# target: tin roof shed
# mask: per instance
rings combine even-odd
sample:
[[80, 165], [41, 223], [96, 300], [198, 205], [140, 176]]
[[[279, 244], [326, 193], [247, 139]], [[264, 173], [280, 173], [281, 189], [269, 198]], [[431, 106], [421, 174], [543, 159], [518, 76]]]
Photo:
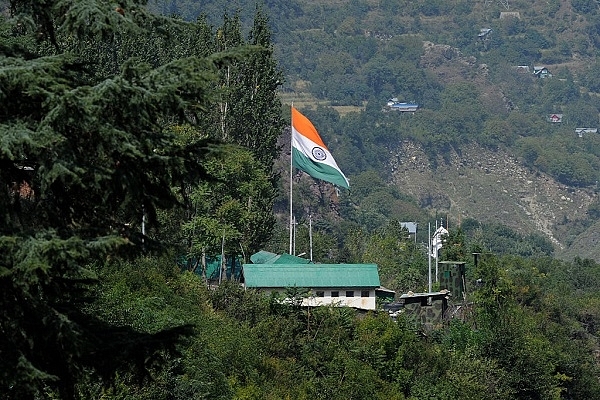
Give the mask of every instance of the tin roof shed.
[[409, 234], [416, 234], [418, 224], [415, 222], [400, 222], [400, 224], [402, 228], [406, 228], [408, 230]]

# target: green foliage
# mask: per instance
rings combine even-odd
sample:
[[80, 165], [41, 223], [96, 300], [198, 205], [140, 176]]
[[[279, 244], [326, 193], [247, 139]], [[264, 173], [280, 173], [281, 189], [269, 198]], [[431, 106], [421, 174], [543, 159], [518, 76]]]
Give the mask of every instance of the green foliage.
[[597, 200], [588, 206], [588, 210], [587, 212], [589, 216], [595, 220], [599, 219], [600, 217], [600, 201]]
[[[11, 1], [21, 26], [2, 21], [0, 78], [3, 100], [0, 110], [0, 210], [0, 298], [5, 311], [0, 319], [0, 396], [10, 398], [122, 398], [135, 399], [208, 398], [281, 399], [336, 398], [414, 399], [429, 398], [506, 399], [599, 398], [598, 370], [593, 354], [598, 348], [600, 308], [595, 295], [599, 267], [592, 259], [561, 262], [544, 257], [552, 254], [552, 243], [538, 235], [522, 236], [504, 227], [468, 220], [448, 236], [443, 253], [447, 258], [468, 258], [468, 251], [488, 249], [511, 257], [484, 256], [469, 278], [469, 302], [437, 330], [424, 337], [404, 314], [393, 320], [385, 313], [360, 314], [348, 308], [306, 308], [244, 289], [231, 281], [209, 290], [198, 276], [176, 269], [175, 255], [134, 257], [141, 249], [153, 250], [153, 238], [198, 255], [219, 250], [221, 237], [228, 236], [228, 252], [257, 250], [270, 235], [275, 178], [270, 168], [278, 153], [277, 139], [283, 126], [275, 90], [282, 83], [264, 14], [256, 12], [254, 25], [227, 15], [215, 33], [204, 18], [193, 24], [147, 14], [139, 1], [121, 1], [121, 12], [108, 3]], [[483, 55], [490, 64], [492, 74], [515, 109], [500, 113], [480, 86], [456, 80], [444, 85], [421, 67], [422, 39], [465, 43], [467, 53], [477, 47], [469, 44], [468, 2], [374, 2], [352, 1], [341, 11], [330, 4], [272, 4], [280, 17], [273, 21], [280, 38], [287, 23], [299, 35], [282, 41], [281, 56], [295, 77], [309, 78], [316, 95], [344, 104], [360, 104], [369, 98], [365, 112], [342, 116], [326, 106], [307, 114], [354, 176], [352, 192], [335, 197], [322, 186], [298, 185], [302, 193], [318, 193], [307, 208], [332, 207], [348, 220], [328, 216], [315, 222], [315, 257], [379, 263], [382, 283], [399, 291], [424, 288], [426, 256], [395, 218], [413, 221], [422, 214], [415, 200], [388, 186], [374, 171], [390, 168], [389, 158], [401, 140], [413, 140], [427, 147], [432, 160], [471, 141], [483, 141], [491, 148], [518, 143], [527, 162], [571, 184], [587, 185], [596, 180], [600, 145], [592, 138], [583, 144], [564, 139], [566, 131], [545, 125], [542, 116], [550, 110], [567, 110], [575, 123], [592, 123], [598, 104], [581, 95], [573, 77], [556, 71], [565, 81], [537, 81], [512, 77], [506, 63], [532, 62], [556, 45], [558, 39], [515, 19], [502, 20]], [[399, 95], [427, 106], [412, 116], [380, 113], [384, 100]], [[376, 27], [368, 38], [351, 22], [368, 20]], [[142, 238], [139, 233], [141, 214], [147, 214], [150, 234]], [[299, 248], [306, 249], [306, 219], [301, 218]], [[209, 139], [245, 147], [212, 148]], [[463, 18], [440, 20], [454, 7]], [[172, 2], [170, 12], [189, 7], [190, 2]], [[462, 24], [459, 39], [451, 38], [452, 24]], [[542, 16], [556, 12], [556, 2], [549, 2]], [[340, 77], [322, 73], [324, 67], [340, 71]], [[337, 44], [343, 47], [343, 58], [333, 54]], [[215, 4], [204, 2], [205, 11], [215, 11]], [[251, 30], [246, 40], [241, 32], [243, 26]]]
[[589, 0], [573, 0], [572, 2], [572, 6], [576, 12], [583, 14], [595, 14], [597, 11], [597, 5], [593, 2]]
[[[124, 370], [109, 389], [102, 389], [91, 382], [79, 387], [79, 393], [132, 398], [248, 398], [392, 398], [396, 399], [457, 397], [471, 399], [554, 398], [564, 396], [597, 398], [598, 388], [591, 351], [594, 341], [580, 339], [580, 335], [569, 337], [568, 332], [581, 327], [576, 320], [579, 315], [589, 328], [600, 314], [593, 312], [595, 303], [588, 297], [584, 313], [564, 307], [574, 285], [592, 293], [598, 266], [589, 260], [576, 260], [574, 264], [545, 260], [529, 261], [518, 257], [500, 258], [484, 255], [473, 274], [483, 280], [481, 286], [475, 286], [470, 310], [427, 337], [419, 336], [408, 318], [400, 316], [395, 321], [385, 313], [369, 313], [359, 317], [354, 310], [333, 307], [303, 308], [279, 302], [277, 297], [244, 290], [236, 284], [227, 283], [214, 290], [207, 289], [198, 277], [188, 273], [182, 275], [172, 268], [169, 258], [145, 258], [126, 264], [115, 264], [98, 270], [105, 286], [98, 291], [103, 301], [97, 304], [99, 312], [115, 311], [151, 329], [161, 324], [171, 324], [168, 314], [195, 324], [195, 334], [181, 344], [181, 358], [174, 359], [165, 354], [160, 363], [149, 367], [153, 372], [153, 380], [138, 381]], [[553, 286], [565, 281], [562, 277], [572, 275], [573, 267], [581, 272], [570, 286]], [[153, 309], [158, 318], [153, 321], [138, 317]]]
[[[588, 186], [594, 184], [598, 178], [597, 169], [600, 162], [599, 153], [596, 144], [596, 138], [590, 137], [588, 142], [566, 139], [563, 131], [550, 137], [541, 139], [525, 138], [518, 142], [521, 154], [527, 163], [553, 176], [558, 180], [563, 183], [575, 186]], [[568, 155], [564, 150], [569, 149]]]
[[[0, 130], [0, 173], [2, 214], [0, 227], [3, 258], [0, 265], [3, 308], [9, 310], [0, 321], [5, 340], [0, 348], [2, 397], [32, 398], [49, 392], [61, 398], [92, 397], [112, 383], [125, 385], [112, 394], [133, 392], [153, 374], [164, 383], [162, 390], [155, 386], [142, 396], [166, 397], [181, 373], [179, 339], [191, 333], [190, 324], [169, 308], [166, 298], [161, 295], [160, 274], [129, 274], [140, 281], [112, 279], [116, 286], [94, 292], [98, 279], [89, 269], [90, 264], [105, 265], [107, 258], [116, 263], [124, 256], [155, 248], [152, 240], [139, 234], [139, 222], [144, 215], [148, 231], [157, 228], [157, 214], [180, 206], [180, 193], [208, 176], [203, 161], [213, 149], [205, 135], [195, 140], [183, 140], [165, 125], [198, 122], [216, 97], [219, 70], [263, 51], [227, 48], [225, 52], [204, 51], [201, 57], [160, 48], [155, 59], [147, 41], [135, 55], [129, 39], [150, 35], [163, 44], [186, 23], [147, 14], [140, 1], [124, 1], [118, 7], [102, 2], [46, 2], [14, 1], [10, 10], [18, 19], [0, 20], [2, 38]], [[268, 208], [272, 197], [272, 176], [265, 177], [266, 187], [247, 195], [254, 196], [253, 205], [265, 200]], [[240, 207], [234, 204], [222, 214], [240, 219]], [[259, 33], [260, 23], [252, 36], [265, 43], [269, 37]], [[273, 96], [274, 85], [266, 85], [264, 93]], [[246, 195], [245, 210], [253, 204]], [[82, 389], [79, 383], [89, 383], [90, 389]], [[269, 119], [277, 129], [277, 118]]]
[[[127, 368], [120, 370], [112, 387], [103, 389], [104, 396], [130, 398], [189, 398], [186, 396], [201, 396], [191, 398], [228, 398], [231, 394], [229, 385], [226, 380], [226, 370], [217, 347], [210, 345], [211, 332], [206, 332], [212, 323], [210, 315], [209, 292], [199, 277], [188, 272], [182, 273], [174, 264], [171, 257], [165, 256], [160, 258], [144, 257], [131, 262], [103, 265], [97, 268], [101, 283], [96, 289], [97, 301], [85, 310], [90, 314], [95, 314], [117, 326], [132, 326], [143, 332], [159, 332], [167, 328], [184, 324], [194, 325], [194, 332], [178, 345], [178, 358], [166, 352], [146, 366], [151, 372], [151, 378], [141, 380]], [[85, 391], [92, 386], [84, 383], [80, 388], [82, 398], [86, 398]]]
[[249, 255], [257, 252], [266, 241], [271, 231], [274, 221], [270, 208], [274, 197], [273, 188], [269, 178], [250, 152], [244, 149], [231, 146], [225, 151], [214, 154], [203, 162], [203, 166], [207, 173], [211, 177], [211, 181], [196, 186], [189, 195], [193, 212], [183, 226], [183, 233], [190, 245], [188, 252], [189, 257], [200, 257], [204, 254], [220, 254], [223, 242], [225, 253], [235, 256], [241, 248], [243, 254]]
[[465, 236], [473, 238], [472, 241], [477, 246], [479, 251], [483, 249], [496, 254], [511, 255], [516, 255], [524, 257], [528, 257], [551, 256], [554, 252], [554, 247], [551, 241], [546, 237], [540, 234], [535, 233], [524, 235], [518, 233], [504, 225], [491, 223], [483, 224], [471, 219], [467, 219], [460, 224]]

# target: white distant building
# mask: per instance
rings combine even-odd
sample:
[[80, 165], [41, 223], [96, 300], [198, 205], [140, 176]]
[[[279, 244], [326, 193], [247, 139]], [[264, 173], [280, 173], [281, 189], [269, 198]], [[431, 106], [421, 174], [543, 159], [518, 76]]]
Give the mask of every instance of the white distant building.
[[415, 222], [400, 222], [401, 228], [405, 228], [408, 230], [409, 234], [410, 235], [414, 235], [415, 242], [416, 242], [416, 238], [417, 228], [418, 224]]
[[584, 133], [592, 133], [596, 134], [598, 130], [597, 128], [576, 128], [575, 131], [578, 136], [579, 137], [583, 137]]
[[389, 100], [388, 99], [387, 106], [390, 110], [404, 112], [414, 112], [418, 109], [419, 105], [417, 103], [411, 102], [400, 102], [397, 98], [393, 98]]

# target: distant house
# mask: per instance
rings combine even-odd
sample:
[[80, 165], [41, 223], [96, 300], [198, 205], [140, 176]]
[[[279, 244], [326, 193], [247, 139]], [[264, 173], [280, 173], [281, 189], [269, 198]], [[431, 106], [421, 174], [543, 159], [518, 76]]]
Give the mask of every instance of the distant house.
[[547, 119], [548, 122], [555, 123], [561, 123], [563, 118], [563, 114], [559, 114], [555, 113], [553, 114], [549, 114], [546, 119]]
[[387, 105], [388, 109], [393, 111], [408, 112], [414, 112], [418, 109], [419, 105], [417, 103], [411, 102], [400, 102], [397, 98], [393, 98], [389, 100], [388, 99]]
[[553, 75], [549, 72], [548, 68], [541, 66], [534, 66], [534, 70], [533, 73], [536, 77], [541, 78], [551, 78], [552, 76]]
[[480, 39], [484, 39], [488, 37], [488, 36], [492, 31], [492, 29], [488, 28], [481, 28], [479, 33], [478, 34], [478, 38]]
[[400, 222], [401, 228], [406, 228], [408, 231], [409, 235], [414, 235], [415, 242], [416, 242], [416, 238], [417, 228], [418, 224], [415, 222]]
[[289, 288], [307, 289], [309, 295], [302, 300], [302, 306], [318, 306], [329, 305], [346, 306], [364, 310], [376, 310], [376, 292], [380, 287], [377, 264], [244, 264], [242, 272], [242, 281], [245, 288], [259, 290], [266, 293], [278, 292], [284, 295]]
[[576, 128], [575, 131], [578, 136], [579, 137], [583, 137], [584, 133], [592, 133], [596, 134], [598, 130], [596, 129], [598, 128]]
[[500, 12], [500, 19], [513, 18], [521, 19], [520, 18], [520, 13], [518, 12]]

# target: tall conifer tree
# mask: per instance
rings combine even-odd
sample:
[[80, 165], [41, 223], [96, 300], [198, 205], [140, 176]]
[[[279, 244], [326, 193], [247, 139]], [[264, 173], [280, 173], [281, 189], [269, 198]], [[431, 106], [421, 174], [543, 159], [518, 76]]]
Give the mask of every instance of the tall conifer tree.
[[[170, 348], [185, 327], [157, 333], [137, 332], [130, 328], [112, 326], [84, 312], [95, 277], [89, 266], [128, 252], [136, 252], [149, 243], [139, 234], [139, 222], [145, 214], [149, 225], [154, 222], [157, 210], [177, 206], [176, 189], [204, 177], [201, 160], [209, 153], [207, 140], [197, 140], [183, 144], [164, 128], [163, 121], [198, 121], [197, 110], [207, 109], [217, 70], [243, 53], [234, 51], [205, 58], [187, 57], [154, 64], [123, 56], [124, 62], [116, 62], [117, 68], [97, 68], [109, 58], [106, 51], [116, 51], [114, 39], [142, 33], [145, 26], [162, 26], [166, 31], [176, 25], [171, 20], [146, 14], [143, 0], [125, 0], [115, 3], [97, 0], [15, 0], [8, 2], [10, 18], [0, 20], [0, 305], [0, 398], [42, 398], [47, 391], [58, 392], [62, 398], [75, 398], [74, 387], [82, 375], [94, 371], [108, 378], [118, 367], [127, 366], [143, 372], [145, 362], [160, 349]], [[97, 43], [97, 53], [88, 51]]]

